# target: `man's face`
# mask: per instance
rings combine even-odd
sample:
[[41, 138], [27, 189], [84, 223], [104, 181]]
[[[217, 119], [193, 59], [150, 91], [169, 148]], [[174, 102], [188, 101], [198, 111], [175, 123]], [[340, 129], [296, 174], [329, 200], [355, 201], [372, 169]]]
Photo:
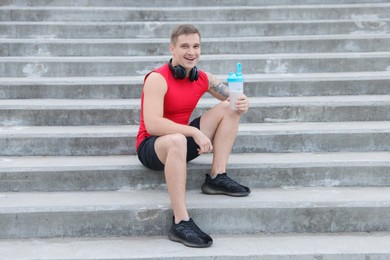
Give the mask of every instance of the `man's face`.
[[169, 47], [170, 51], [173, 56], [172, 66], [180, 65], [186, 69], [186, 71], [190, 71], [194, 67], [195, 67], [199, 60], [201, 51], [200, 44], [200, 39], [198, 34], [190, 34], [186, 35], [180, 35], [175, 45], [170, 45]]

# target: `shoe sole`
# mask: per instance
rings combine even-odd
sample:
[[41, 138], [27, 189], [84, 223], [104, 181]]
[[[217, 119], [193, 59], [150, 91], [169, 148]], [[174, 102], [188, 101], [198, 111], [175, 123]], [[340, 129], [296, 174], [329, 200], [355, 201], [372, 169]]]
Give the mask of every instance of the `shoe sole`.
[[168, 237], [171, 241], [178, 242], [179, 242], [185, 245], [185, 246], [197, 248], [203, 248], [210, 247], [213, 243], [213, 241], [211, 241], [207, 244], [196, 244], [192, 243], [180, 238], [175, 236], [175, 235], [171, 233], [173, 232], [169, 232]]
[[246, 196], [250, 194], [250, 191], [243, 193], [234, 193], [220, 190], [216, 190], [211, 188], [207, 186], [202, 186], [202, 188], [201, 189], [203, 193], [210, 195], [226, 195], [236, 197], [242, 197]]

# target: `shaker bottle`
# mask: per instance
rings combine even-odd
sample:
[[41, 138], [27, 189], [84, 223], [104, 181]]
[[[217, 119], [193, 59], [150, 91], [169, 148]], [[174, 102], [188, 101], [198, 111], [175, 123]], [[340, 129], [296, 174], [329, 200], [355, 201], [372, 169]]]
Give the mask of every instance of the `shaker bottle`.
[[241, 64], [237, 62], [237, 71], [235, 74], [234, 72], [230, 73], [228, 79], [227, 79], [229, 90], [230, 108], [233, 110], [237, 110], [236, 106], [236, 102], [238, 98], [242, 93], [243, 95], [243, 87], [244, 79], [242, 75]]

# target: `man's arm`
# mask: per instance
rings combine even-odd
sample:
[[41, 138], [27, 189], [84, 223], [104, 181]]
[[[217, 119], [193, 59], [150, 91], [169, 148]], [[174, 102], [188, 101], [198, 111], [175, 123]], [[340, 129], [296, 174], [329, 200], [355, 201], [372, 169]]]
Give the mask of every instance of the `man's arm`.
[[191, 136], [195, 138], [196, 136], [200, 135], [199, 130], [195, 127], [190, 126], [186, 125], [178, 124], [164, 117], [164, 98], [167, 91], [167, 84], [163, 76], [157, 73], [151, 73], [146, 80], [144, 86], [144, 90], [143, 113], [145, 125], [146, 129], [150, 135], [162, 136], [163, 135], [180, 133], [186, 136]]
[[[213, 96], [222, 101], [226, 101], [229, 97], [229, 88], [218, 79], [217, 77], [210, 73], [206, 72], [206, 73], [208, 77], [209, 85], [208, 92]], [[249, 107], [249, 101], [246, 95], [242, 94], [238, 99], [236, 103], [237, 110], [240, 114], [245, 113], [248, 111]]]
[[189, 126], [178, 124], [170, 120], [163, 117], [164, 111], [164, 98], [167, 91], [167, 84], [165, 79], [160, 74], [156, 73], [151, 73], [146, 80], [144, 86], [143, 114], [144, 118], [145, 126], [149, 134], [159, 136], [176, 133], [180, 133], [186, 136], [193, 136], [195, 131], [197, 130], [196, 128]]
[[149, 134], [157, 136], [180, 133], [188, 137], [193, 137], [195, 141], [199, 146], [199, 154], [211, 152], [212, 148], [212, 144], [209, 138], [196, 127], [186, 125], [178, 124], [170, 120], [163, 117], [164, 111], [164, 99], [167, 89], [167, 84], [164, 78], [159, 73], [151, 73], [146, 80], [144, 86], [143, 114], [144, 118], [145, 126]]
[[206, 73], [208, 77], [209, 86], [208, 87], [208, 92], [213, 96], [222, 101], [227, 100], [227, 99], [229, 96], [229, 88], [218, 79], [217, 77], [210, 73], [206, 72]]

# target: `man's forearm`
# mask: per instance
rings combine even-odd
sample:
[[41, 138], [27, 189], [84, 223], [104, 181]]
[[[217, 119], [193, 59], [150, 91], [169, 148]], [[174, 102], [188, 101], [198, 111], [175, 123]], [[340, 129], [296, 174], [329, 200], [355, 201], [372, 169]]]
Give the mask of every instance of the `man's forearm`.
[[207, 73], [209, 80], [209, 87], [208, 89], [209, 93], [215, 97], [220, 100], [226, 100], [229, 96], [229, 90], [228, 86], [227, 86], [220, 81], [217, 77], [210, 73]]
[[146, 131], [147, 130], [149, 134], [156, 136], [163, 136], [163, 135], [179, 133], [182, 134], [187, 137], [191, 137], [194, 136], [195, 132], [197, 129], [191, 126], [179, 124], [172, 121], [166, 118], [157, 118], [159, 119], [149, 120], [145, 120]]

